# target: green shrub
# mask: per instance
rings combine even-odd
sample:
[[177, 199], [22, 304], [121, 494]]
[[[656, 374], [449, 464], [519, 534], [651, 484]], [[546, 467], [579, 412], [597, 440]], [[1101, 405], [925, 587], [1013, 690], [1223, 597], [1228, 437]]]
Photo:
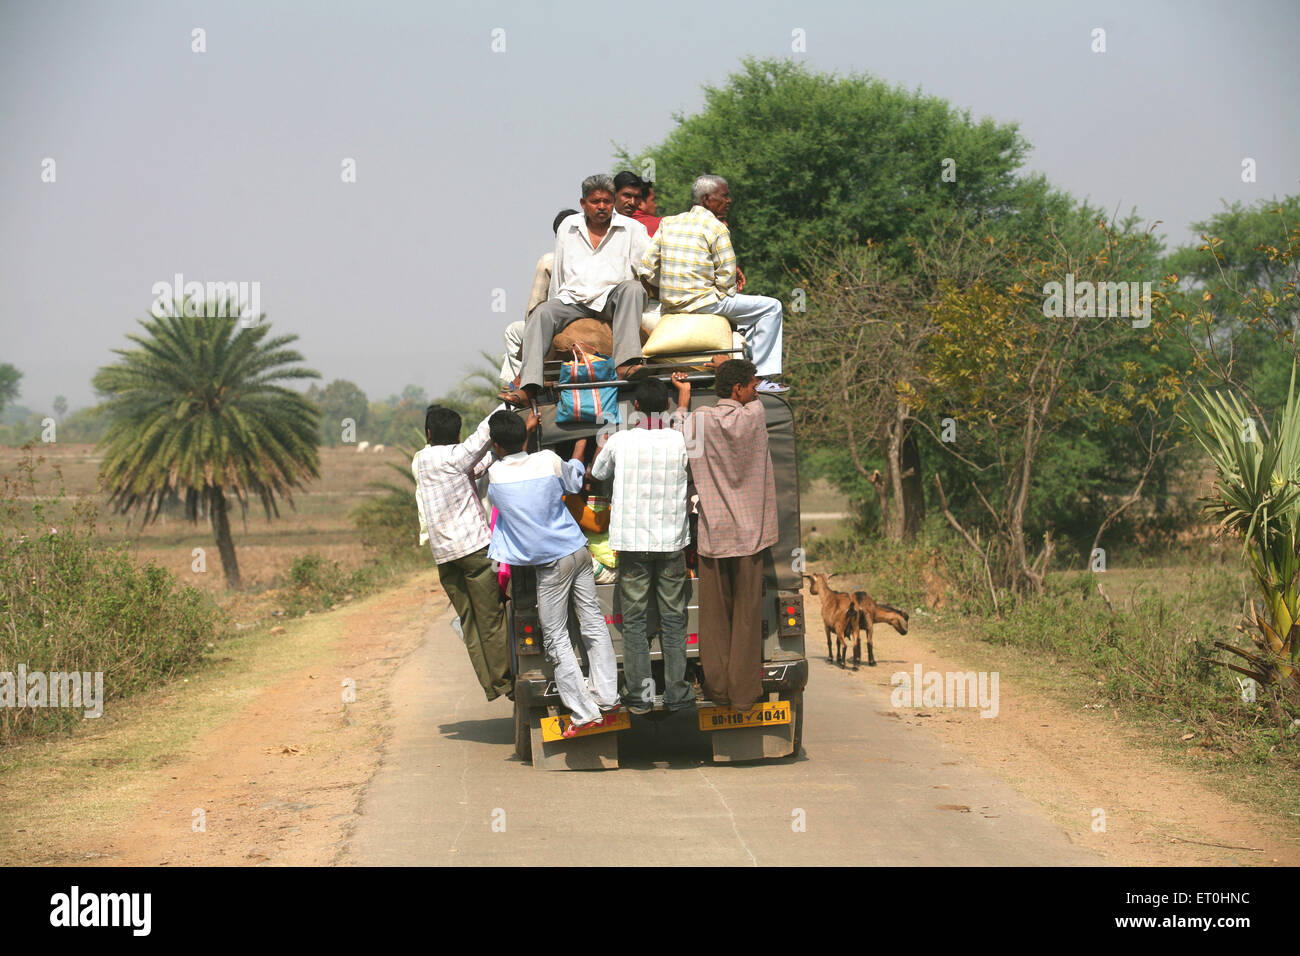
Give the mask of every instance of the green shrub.
[[287, 594], [283, 602], [285, 612], [291, 616], [300, 616], [305, 613], [330, 610], [336, 605], [382, 587], [401, 575], [407, 566], [404, 562], [384, 559], [367, 564], [350, 572], [345, 571], [340, 564], [313, 552], [296, 557], [289, 570]]
[[[5, 479], [5, 525], [0, 531], [0, 618], [5, 622], [0, 637], [0, 671], [15, 673], [21, 663], [28, 672], [101, 672], [106, 704], [152, 688], [198, 666], [208, 646], [226, 630], [221, 612], [210, 598], [193, 587], [181, 586], [170, 573], [154, 564], [140, 565], [122, 549], [101, 547], [95, 538], [93, 524], [80, 522], [76, 512], [51, 529], [47, 502], [22, 507], [21, 484]], [[83, 718], [84, 709], [0, 707], [0, 744], [23, 734], [71, 727]]]
[[342, 590], [345, 584], [346, 576], [337, 562], [328, 560], [316, 553], [310, 553], [295, 558], [289, 572], [290, 583], [293, 588], [300, 590], [314, 590], [328, 595]]
[[392, 489], [377, 497], [366, 500], [351, 512], [352, 521], [358, 530], [363, 546], [382, 557], [413, 558], [419, 556], [418, 523], [413, 487], [406, 491]]
[[299, 616], [307, 612], [323, 611], [352, 596], [352, 577], [347, 574], [338, 563], [313, 552], [295, 558], [288, 572], [289, 593], [285, 602], [285, 611], [292, 616]]
[[1078, 681], [1063, 677], [1062, 685], [1093, 685], [1107, 702], [1139, 714], [1175, 723], [1218, 749], [1255, 760], [1277, 758], [1300, 770], [1300, 753], [1290, 722], [1297, 716], [1284, 701], [1272, 699], [1269, 688], [1258, 686], [1256, 701], [1243, 700], [1243, 687], [1234, 676], [1215, 663], [1223, 657], [1213, 641], [1228, 639], [1240, 614], [1240, 576], [1235, 570], [1213, 567], [1184, 573], [1187, 580], [1175, 583], [1167, 576], [1135, 589], [1126, 600], [1112, 595], [1109, 605], [1097, 590], [1098, 576], [1087, 572], [1063, 573], [1051, 577], [1045, 595], [1008, 610], [1004, 618], [973, 621], [979, 637], [1000, 646], [1016, 646], [1071, 672]]

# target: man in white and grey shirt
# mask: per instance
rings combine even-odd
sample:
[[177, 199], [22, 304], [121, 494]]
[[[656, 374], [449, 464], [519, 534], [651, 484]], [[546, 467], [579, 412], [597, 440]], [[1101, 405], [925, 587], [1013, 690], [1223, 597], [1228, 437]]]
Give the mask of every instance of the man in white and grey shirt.
[[[644, 715], [652, 709], [656, 689], [651, 671], [647, 630], [647, 607], [652, 590], [658, 603], [665, 674], [664, 705], [671, 711], [693, 706], [695, 696], [686, 680], [687, 581], [684, 551], [689, 541], [687, 489], [688, 450], [682, 432], [667, 423], [668, 387], [656, 378], [639, 380], [634, 395], [637, 425], [609, 436], [592, 465], [591, 474], [602, 481], [613, 476], [609, 545], [618, 553], [618, 584], [623, 616], [624, 701], [631, 713]], [[690, 390], [685, 373], [673, 374], [680, 407]]]
[[475, 484], [489, 466], [490, 440], [488, 418], [483, 420], [468, 439], [460, 443], [461, 416], [452, 409], [434, 405], [426, 410], [425, 432], [428, 444], [417, 452], [412, 463], [422, 538], [426, 535], [444, 591], [457, 613], [472, 666], [489, 702], [502, 696], [513, 700], [505, 617], [499, 598], [497, 575], [487, 554], [492, 535]]
[[548, 298], [529, 315], [525, 326], [520, 387], [502, 393], [501, 398], [518, 405], [531, 402], [542, 384], [543, 362], [556, 333], [580, 318], [595, 317], [612, 320], [615, 364], [625, 376], [641, 359], [640, 321], [648, 297], [634, 270], [650, 244], [646, 228], [634, 219], [615, 213], [613, 178], [602, 174], [588, 177], [582, 184], [581, 211], [559, 223]]

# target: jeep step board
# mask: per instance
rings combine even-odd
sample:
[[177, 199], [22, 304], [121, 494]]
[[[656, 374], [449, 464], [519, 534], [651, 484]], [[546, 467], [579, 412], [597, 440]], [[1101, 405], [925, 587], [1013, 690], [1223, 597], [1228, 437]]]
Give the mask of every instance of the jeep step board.
[[549, 741], [544, 739], [539, 720], [531, 728], [532, 763], [534, 768], [540, 770], [584, 770], [617, 769], [619, 765], [618, 752], [618, 732], [595, 733], [565, 740]]
[[715, 763], [769, 759], [790, 756], [794, 751], [795, 724], [791, 723], [738, 728], [709, 733]]

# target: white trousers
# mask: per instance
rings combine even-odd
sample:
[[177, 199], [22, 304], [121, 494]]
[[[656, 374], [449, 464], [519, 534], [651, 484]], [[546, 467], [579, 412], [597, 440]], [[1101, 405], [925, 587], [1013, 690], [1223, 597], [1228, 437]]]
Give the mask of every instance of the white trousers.
[[500, 380], [507, 387], [511, 387], [522, 369], [522, 351], [525, 322], [517, 321], [508, 325], [504, 334], [506, 349], [500, 374]]
[[[585, 546], [571, 554], [548, 564], [536, 566], [537, 606], [543, 633], [543, 645], [548, 661], [552, 664], [558, 692], [564, 704], [571, 712], [574, 723], [585, 724], [600, 718], [600, 708], [608, 709], [620, 703], [617, 688], [617, 661], [604, 616], [597, 599], [590, 552]], [[569, 637], [568, 615], [571, 594], [590, 668], [590, 689], [583, 675]]]
[[759, 378], [780, 374], [782, 366], [782, 344], [783, 312], [781, 302], [772, 297], [735, 294], [706, 307], [698, 308], [699, 312], [722, 315], [729, 319], [734, 326], [744, 329], [747, 343]]

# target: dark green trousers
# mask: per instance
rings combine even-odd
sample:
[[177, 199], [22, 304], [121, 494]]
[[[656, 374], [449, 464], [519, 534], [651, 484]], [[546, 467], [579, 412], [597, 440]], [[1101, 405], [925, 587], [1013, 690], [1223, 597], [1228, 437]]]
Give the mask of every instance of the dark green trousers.
[[485, 547], [473, 553], [437, 566], [440, 581], [460, 620], [468, 653], [477, 678], [489, 700], [513, 692], [513, 682], [510, 674], [504, 609], [499, 597], [497, 576], [487, 555], [489, 549]]

